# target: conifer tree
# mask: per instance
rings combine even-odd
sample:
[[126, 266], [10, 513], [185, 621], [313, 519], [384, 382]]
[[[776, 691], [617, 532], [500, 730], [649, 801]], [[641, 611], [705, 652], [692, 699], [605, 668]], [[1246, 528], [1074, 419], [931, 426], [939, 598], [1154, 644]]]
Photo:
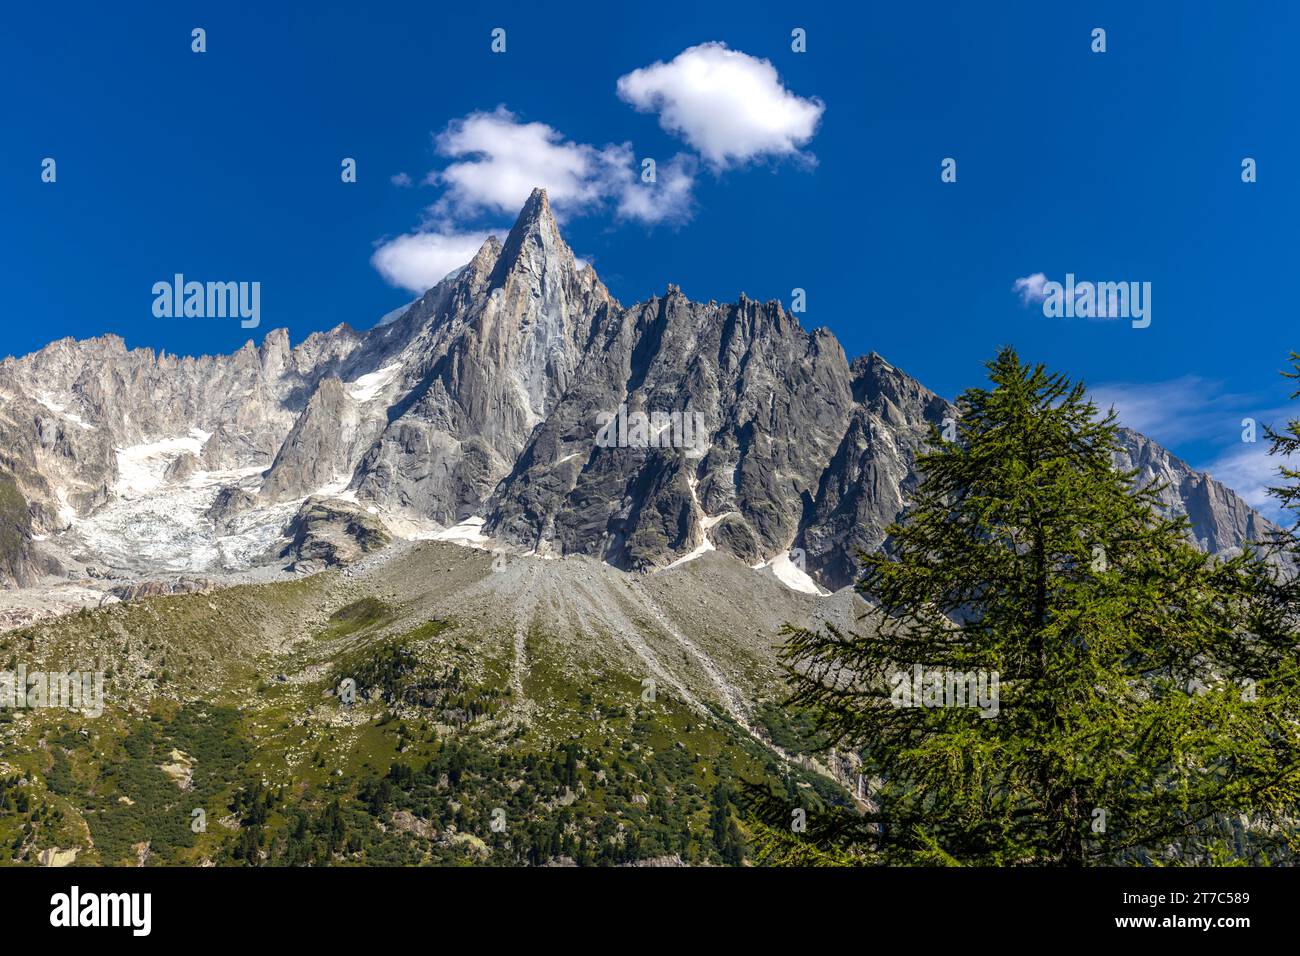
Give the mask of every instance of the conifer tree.
[[[1254, 548], [1228, 559], [1209, 557], [1190, 544], [1187, 522], [1160, 514], [1158, 485], [1138, 486], [1138, 472], [1117, 469], [1118, 426], [1087, 399], [1084, 387], [1002, 349], [988, 366], [991, 387], [970, 389], [960, 397], [955, 442], [932, 428], [932, 450], [917, 459], [922, 483], [884, 552], [865, 556], [860, 591], [871, 607], [856, 631], [786, 629], [783, 655], [793, 690], [788, 706], [809, 708], [831, 746], [860, 753], [869, 794], [857, 812], [810, 805], [802, 833], [790, 828], [791, 808], [778, 794], [750, 789], [751, 822], [760, 861], [803, 864], [845, 863], [1067, 865], [1294, 859], [1300, 792], [1300, 644], [1276, 596], [1280, 580]], [[984, 690], [972, 707], [961, 691], [972, 686]]]
[[[1300, 467], [1290, 463], [1297, 460], [1294, 456], [1300, 456], [1300, 418], [1291, 418], [1282, 430], [1278, 431], [1269, 426], [1265, 429], [1271, 443], [1270, 454], [1284, 459], [1277, 468], [1279, 477], [1289, 482], [1269, 489], [1270, 494], [1277, 499], [1282, 510], [1291, 520], [1290, 526], [1282, 528], [1272, 536], [1269, 542], [1280, 556], [1300, 557]], [[1284, 378], [1300, 382], [1300, 353], [1292, 352], [1288, 355], [1292, 370], [1281, 373]], [[1300, 390], [1296, 390], [1290, 396], [1292, 400], [1300, 398]]]

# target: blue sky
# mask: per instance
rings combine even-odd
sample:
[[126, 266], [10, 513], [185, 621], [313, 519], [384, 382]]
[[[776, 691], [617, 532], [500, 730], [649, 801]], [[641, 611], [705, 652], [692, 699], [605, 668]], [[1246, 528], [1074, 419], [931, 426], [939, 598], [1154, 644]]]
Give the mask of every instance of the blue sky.
[[[344, 321], [362, 329], [414, 296], [404, 288], [483, 231], [508, 225], [512, 176], [546, 177], [567, 238], [625, 304], [678, 284], [693, 299], [782, 298], [807, 290], [806, 326], [830, 326], [851, 356], [873, 349], [949, 398], [982, 378], [981, 364], [1002, 343], [1096, 385], [1134, 425], [1258, 499], [1263, 446], [1240, 442], [1242, 417], [1276, 422], [1287, 413], [1286, 385], [1276, 374], [1299, 341], [1289, 276], [1300, 212], [1296, 187], [1299, 6], [1288, 3], [973, 3], [855, 6], [811, 3], [611, 4], [320, 4], [133, 4], [131, 14], [99, 4], [8, 5], [0, 16], [0, 77], [6, 89], [0, 157], [0, 274], [7, 304], [0, 354], [24, 354], [55, 338], [117, 332], [129, 342], [180, 353], [231, 352], [250, 335], [234, 319], [155, 319], [151, 286], [179, 272], [198, 280], [260, 281], [262, 334], [285, 325], [295, 340]], [[1050, 279], [1151, 282], [1151, 322], [1050, 318], [1011, 290], [1016, 279], [1041, 273]], [[724, 43], [730, 79], [768, 124], [691, 86], [699, 69], [721, 63]], [[660, 192], [637, 191], [642, 158], [657, 160]], [[342, 158], [357, 159], [357, 182], [340, 181]], [[1242, 158], [1257, 160], [1258, 182], [1241, 182]], [[943, 158], [957, 159], [957, 182], [940, 182]], [[191, 52], [192, 28], [206, 29], [207, 53]], [[57, 182], [41, 182], [42, 158], [57, 160]], [[806, 30], [807, 52], [791, 51], [791, 29]], [[1106, 53], [1091, 52], [1093, 28], [1106, 29]], [[506, 53], [490, 51], [495, 27], [506, 29]]]

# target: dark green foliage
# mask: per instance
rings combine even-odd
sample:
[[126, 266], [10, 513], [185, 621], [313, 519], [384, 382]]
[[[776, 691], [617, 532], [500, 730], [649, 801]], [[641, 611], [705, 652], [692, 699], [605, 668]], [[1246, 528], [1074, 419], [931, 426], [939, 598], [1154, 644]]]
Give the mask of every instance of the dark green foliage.
[[416, 646], [418, 637], [426, 636], [423, 629], [419, 632], [385, 640], [348, 655], [333, 666], [330, 676], [331, 684], [336, 688], [345, 678], [355, 680], [358, 696], [367, 701], [382, 701], [390, 705], [402, 703], [436, 710], [443, 721], [457, 725], [464, 725], [482, 717], [496, 714], [504, 690], [469, 687], [457, 665], [439, 667], [424, 662]]
[[[1082, 386], [1021, 362], [1009, 348], [989, 364], [992, 389], [971, 389], [961, 397], [958, 441], [946, 443], [935, 428], [934, 450], [919, 459], [923, 482], [903, 523], [893, 528], [891, 553], [864, 556], [865, 575], [858, 588], [874, 605], [862, 632], [788, 630], [784, 654], [795, 690], [791, 704], [812, 708], [830, 742], [861, 752], [867, 778], [877, 781], [866, 813], [809, 813], [806, 833], [791, 832], [788, 805], [775, 793], [754, 802], [764, 857], [774, 862], [1047, 865], [1221, 861], [1236, 856], [1257, 863], [1294, 855], [1300, 790], [1300, 651], [1294, 632], [1266, 598], [1274, 585], [1269, 567], [1253, 552], [1226, 561], [1209, 558], [1189, 544], [1186, 523], [1159, 515], [1155, 487], [1135, 488], [1136, 475], [1115, 470], [1116, 426], [1087, 400]], [[988, 673], [1000, 677], [997, 716], [966, 706], [908, 706], [897, 690], [916, 665], [927, 675]], [[1244, 815], [1251, 822], [1244, 832], [1226, 823]]]
[[382, 601], [372, 597], [366, 597], [341, 608], [331, 615], [325, 629], [317, 636], [323, 639], [331, 639], [352, 634], [388, 621], [392, 619], [392, 609]]
[[[231, 708], [195, 704], [182, 707], [171, 721], [142, 722], [123, 739], [121, 759], [114, 762], [110, 776], [84, 797], [87, 819], [100, 859], [106, 863], [134, 862], [137, 845], [148, 843], [151, 863], [170, 862], [174, 850], [193, 847], [196, 835], [191, 828], [193, 809], [202, 809], [211, 818], [220, 807], [218, 796], [236, 778], [249, 750], [241, 737], [238, 712]], [[191, 789], [183, 791], [160, 767], [173, 762], [173, 750], [187, 755], [192, 764]]]
[[806, 709], [798, 709], [773, 703], [768, 703], [760, 707], [756, 715], [758, 721], [767, 732], [773, 744], [789, 754], [818, 754], [827, 748], [816, 730], [816, 714]]

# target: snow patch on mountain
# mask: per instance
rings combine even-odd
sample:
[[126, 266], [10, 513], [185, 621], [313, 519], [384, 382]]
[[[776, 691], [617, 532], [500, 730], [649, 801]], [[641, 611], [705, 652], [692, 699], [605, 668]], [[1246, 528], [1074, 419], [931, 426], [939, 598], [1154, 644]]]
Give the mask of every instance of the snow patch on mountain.
[[345, 386], [351, 398], [360, 403], [364, 403], [375, 399], [394, 379], [403, 366], [398, 362], [362, 376]]
[[407, 303], [383, 315], [376, 324], [375, 328], [386, 326], [395, 322], [403, 316], [419, 299]]
[[483, 531], [485, 518], [478, 516], [473, 516], [432, 536], [434, 540], [442, 541], [460, 545], [485, 549], [490, 545], [491, 539]]
[[187, 435], [116, 449], [119, 477], [113, 491], [121, 498], [138, 497], [152, 493], [162, 486], [168, 466], [186, 452], [199, 456], [205, 442], [211, 437], [211, 433], [195, 427]]
[[792, 590], [818, 596], [826, 596], [832, 593], [822, 588], [796, 563], [792, 560], [788, 552], [781, 552], [769, 561], [754, 566], [758, 570], [770, 570], [781, 583]]
[[665, 570], [669, 570], [680, 566], [698, 558], [707, 553], [717, 549], [709, 539], [707, 535], [704, 535], [701, 542], [695, 549], [670, 563]]
[[[166, 484], [163, 477], [168, 462], [177, 456], [154, 449], [147, 454], [138, 445], [133, 456], [120, 453], [136, 470], [123, 476], [128, 491], [78, 522], [69, 534], [57, 536], [63, 543], [93, 555], [95, 561], [116, 569], [154, 567], [179, 572], [245, 568], [276, 539], [297, 507], [292, 503], [255, 509], [234, 518], [224, 534], [219, 534], [206, 514], [222, 488], [229, 485], [255, 486], [262, 467], [222, 472], [198, 472], [182, 482]], [[183, 439], [173, 439], [174, 447], [190, 450]]]
[[55, 402], [50, 398], [49, 393], [40, 393], [37, 397], [37, 401], [43, 406], [57, 415], [86, 431], [94, 431], [96, 426], [87, 422], [78, 415], [67, 410], [65, 405]]

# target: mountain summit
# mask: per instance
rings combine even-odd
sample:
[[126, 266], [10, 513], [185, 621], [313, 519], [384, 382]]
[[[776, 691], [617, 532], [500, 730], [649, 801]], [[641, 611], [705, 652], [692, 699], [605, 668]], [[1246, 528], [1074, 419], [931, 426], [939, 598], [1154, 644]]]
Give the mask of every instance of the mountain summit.
[[[0, 368], [0, 583], [26, 585], [90, 577], [124, 581], [162, 572], [221, 572], [261, 565], [318, 566], [338, 550], [302, 540], [332, 520], [329, 542], [436, 536], [556, 557], [583, 553], [625, 570], [652, 571], [715, 549], [752, 565], [770, 565], [797, 587], [839, 589], [855, 579], [857, 551], [879, 549], [917, 484], [915, 459], [933, 425], [952, 413], [950, 404], [875, 354], [850, 361], [829, 330], [806, 331], [778, 302], [695, 303], [670, 284], [663, 295], [624, 308], [564, 242], [544, 190], [533, 190], [503, 244], [491, 237], [468, 264], [429, 290], [395, 319], [361, 334], [344, 325], [291, 346], [283, 329], [224, 357], [183, 358], [125, 347], [120, 339], [63, 340]], [[1165, 506], [1191, 516], [1194, 534], [1205, 549], [1224, 552], [1261, 535], [1267, 524], [1237, 496], [1136, 433], [1125, 431], [1129, 463], [1167, 482]]]

